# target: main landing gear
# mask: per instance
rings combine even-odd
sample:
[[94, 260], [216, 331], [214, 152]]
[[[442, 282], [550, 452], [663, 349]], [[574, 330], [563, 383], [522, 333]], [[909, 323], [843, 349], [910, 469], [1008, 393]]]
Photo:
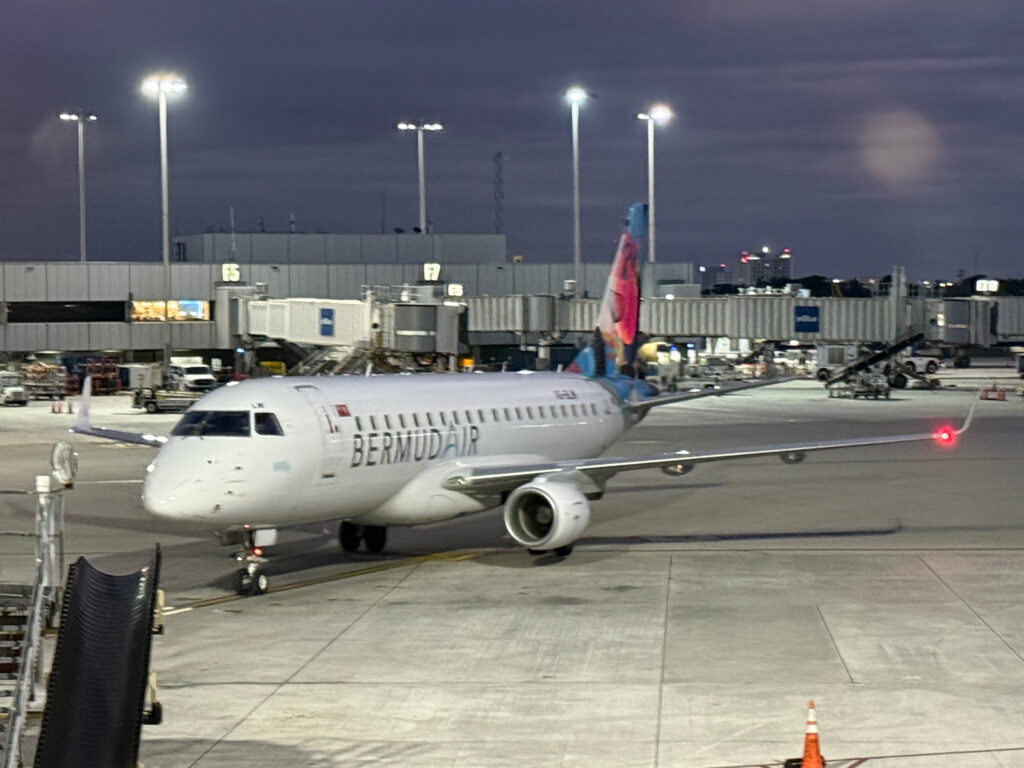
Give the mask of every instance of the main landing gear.
[[367, 552], [376, 554], [382, 552], [386, 543], [386, 526], [361, 525], [346, 521], [339, 525], [339, 542], [344, 552], [354, 552], [358, 550], [360, 542], [364, 543]]
[[254, 542], [254, 532], [246, 529], [243, 533], [243, 548], [233, 555], [234, 559], [246, 565], [236, 572], [234, 585], [236, 593], [243, 596], [252, 596], [264, 594], [268, 590], [269, 580], [262, 568], [266, 561], [261, 548], [256, 546]]

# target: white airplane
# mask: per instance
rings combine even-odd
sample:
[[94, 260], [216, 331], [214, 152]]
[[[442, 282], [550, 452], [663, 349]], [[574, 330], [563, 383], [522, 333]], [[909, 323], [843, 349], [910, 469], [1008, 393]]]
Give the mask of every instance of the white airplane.
[[512, 538], [532, 553], [551, 552], [566, 557], [590, 521], [590, 501], [600, 498], [609, 479], [622, 471], [658, 468], [671, 475], [683, 475], [699, 463], [773, 455], [788, 463], [800, 462], [811, 451], [928, 440], [948, 444], [968, 426], [931, 433], [806, 442], [724, 450], [682, 450], [633, 458], [596, 458], [654, 406], [725, 392], [721, 389], [659, 395], [645, 382], [616, 373], [635, 344], [639, 307], [637, 251], [646, 213], [640, 204], [632, 205], [605, 294], [594, 344], [582, 351], [568, 373], [543, 372], [314, 377], [278, 377], [240, 381], [208, 393], [187, 411], [167, 437], [93, 427], [89, 420], [89, 380], [74, 432], [160, 447], [143, 480], [144, 509], [156, 516], [185, 521], [215, 532], [242, 530], [246, 544], [235, 585], [239, 594], [260, 594], [268, 588], [261, 548], [275, 541], [277, 527], [341, 519], [339, 537], [343, 550], [382, 551], [388, 525], [416, 525], [454, 518], [504, 505], [504, 523]]

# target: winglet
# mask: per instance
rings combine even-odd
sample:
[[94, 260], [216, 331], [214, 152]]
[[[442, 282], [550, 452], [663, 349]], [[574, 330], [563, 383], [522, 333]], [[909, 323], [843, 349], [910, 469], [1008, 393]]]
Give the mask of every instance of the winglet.
[[71, 430], [76, 432], [82, 429], [87, 429], [91, 428], [89, 417], [91, 398], [91, 376], [87, 376], [84, 381], [81, 394], [82, 396], [77, 418]]

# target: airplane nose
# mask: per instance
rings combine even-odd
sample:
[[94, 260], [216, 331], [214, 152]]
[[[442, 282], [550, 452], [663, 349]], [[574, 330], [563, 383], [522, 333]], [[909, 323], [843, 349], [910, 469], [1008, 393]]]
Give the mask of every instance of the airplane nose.
[[149, 466], [143, 483], [142, 502], [146, 511], [155, 516], [171, 519], [181, 519], [191, 517], [190, 510], [185, 508], [183, 496], [188, 486], [194, 483], [194, 479], [179, 474], [160, 467], [155, 463]]

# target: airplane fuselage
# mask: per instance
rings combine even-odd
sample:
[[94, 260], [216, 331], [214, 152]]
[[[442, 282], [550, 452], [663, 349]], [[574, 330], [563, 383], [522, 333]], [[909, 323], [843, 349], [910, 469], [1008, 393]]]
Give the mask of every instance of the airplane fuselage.
[[619, 398], [598, 381], [570, 373], [504, 373], [357, 377], [300, 377], [248, 380], [209, 393], [186, 413], [148, 468], [143, 488], [143, 505], [154, 515], [187, 520], [218, 530], [240, 525], [275, 526], [342, 518], [375, 525], [416, 524], [451, 518], [496, 506], [501, 497], [473, 497], [443, 488], [445, 479], [474, 464], [501, 462], [506, 465], [596, 456], [606, 449], [627, 427]]

